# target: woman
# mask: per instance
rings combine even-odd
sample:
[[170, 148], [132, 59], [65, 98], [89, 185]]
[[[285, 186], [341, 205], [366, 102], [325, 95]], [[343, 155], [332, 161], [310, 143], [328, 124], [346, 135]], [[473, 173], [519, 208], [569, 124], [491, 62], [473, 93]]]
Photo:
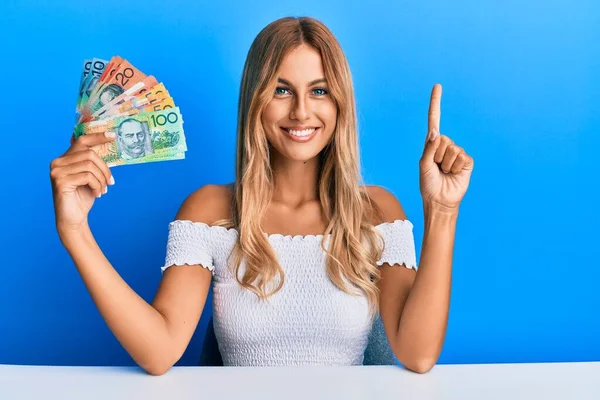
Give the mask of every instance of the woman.
[[114, 140], [111, 136], [84, 136], [74, 141], [68, 152], [51, 163], [57, 229], [104, 320], [135, 362], [153, 376], [164, 374], [182, 356], [202, 314], [210, 284], [214, 281], [214, 315], [215, 331], [225, 365], [360, 365], [371, 323], [379, 312], [390, 344], [398, 360], [410, 370], [422, 373], [432, 369], [441, 351], [448, 317], [453, 243], [459, 204], [467, 189], [474, 160], [439, 131], [441, 86], [434, 86], [430, 105], [428, 133], [420, 163], [420, 188], [423, 199], [425, 228], [418, 275], [412, 227], [395, 195], [380, 187], [361, 185], [354, 97], [349, 67], [337, 40], [323, 24], [311, 18], [282, 18], [261, 31], [250, 48], [243, 73], [239, 103], [236, 181], [229, 185], [207, 185], [192, 193], [183, 203], [170, 228], [163, 277], [152, 304], [148, 304], [127, 285], [104, 256], [88, 226], [87, 215], [94, 202], [114, 181], [110, 170], [89, 147]]

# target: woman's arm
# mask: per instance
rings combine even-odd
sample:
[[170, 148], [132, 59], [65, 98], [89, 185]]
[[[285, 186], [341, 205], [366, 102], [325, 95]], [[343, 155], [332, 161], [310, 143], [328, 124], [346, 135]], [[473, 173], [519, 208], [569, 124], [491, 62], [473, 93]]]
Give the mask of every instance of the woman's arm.
[[[121, 277], [109, 262], [96, 242], [90, 228], [86, 225], [77, 231], [59, 232], [62, 242], [71, 256], [92, 298], [103, 318], [117, 339], [138, 365], [152, 375], [161, 375], [168, 371], [181, 357], [187, 347], [197, 325], [205, 304], [212, 276], [209, 270], [200, 266], [181, 266], [166, 269], [152, 305], [139, 296]], [[190, 196], [183, 204], [176, 218], [212, 222], [215, 218], [211, 215], [216, 208], [211, 206], [220, 199], [213, 197], [223, 191], [210, 186], [206, 186]]]
[[442, 87], [438, 83], [432, 88], [428, 118], [428, 130], [423, 153], [419, 161], [420, 181], [420, 189], [424, 207], [424, 234], [418, 272], [409, 290], [404, 307], [400, 313], [396, 345], [398, 359], [412, 364], [414, 369], [420, 372], [427, 372], [436, 364], [442, 349], [448, 320], [451, 285], [451, 276], [454, 242], [459, 206], [467, 190], [474, 165], [473, 158], [469, 155], [449, 137], [440, 133], [440, 123]]
[[[151, 306], [134, 291], [121, 277], [106, 258], [96, 242], [90, 230], [87, 229], [76, 234], [68, 234], [60, 236], [64, 245], [71, 256], [82, 279], [101, 315], [117, 339], [138, 365], [152, 375], [160, 375], [167, 371], [179, 358], [174, 350], [177, 342], [174, 338], [184, 339], [185, 333], [170, 330], [167, 317]], [[179, 294], [173, 300], [178, 301], [182, 306], [195, 300], [197, 305], [188, 314], [191, 324], [201, 312], [204, 301], [201, 294], [204, 290], [196, 290], [207, 286], [210, 281], [210, 273], [202, 268], [188, 268], [184, 273], [171, 276], [171, 281], [177, 281], [178, 289], [183, 295]], [[166, 272], [160, 287], [172, 292], [175, 285], [169, 284]]]
[[[423, 241], [420, 260], [418, 264], [418, 272], [404, 264], [390, 266], [387, 262], [381, 265], [380, 294], [380, 314], [391, 347], [399, 361], [409, 370], [420, 373], [428, 372], [436, 363], [441, 352], [448, 320], [452, 258], [457, 210], [451, 211], [447, 209], [433, 208], [426, 205], [424, 209], [425, 221]], [[387, 190], [373, 185], [368, 192], [383, 212], [383, 221], [375, 221], [375, 223], [407, 219], [404, 209], [395, 196]]]
[[443, 346], [448, 320], [451, 286], [451, 274], [456, 224], [459, 210], [451, 210], [427, 207], [424, 211], [424, 233], [418, 271], [407, 297], [400, 319], [396, 342], [397, 356], [400, 362], [406, 362], [407, 366], [419, 373], [427, 372], [435, 365], [439, 357]]

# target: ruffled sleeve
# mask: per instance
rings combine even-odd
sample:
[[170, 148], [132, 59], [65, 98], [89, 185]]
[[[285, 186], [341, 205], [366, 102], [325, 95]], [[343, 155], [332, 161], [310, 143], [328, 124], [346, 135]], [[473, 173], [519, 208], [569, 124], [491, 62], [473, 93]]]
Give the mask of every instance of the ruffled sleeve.
[[168, 268], [175, 265], [199, 265], [210, 270], [214, 276], [214, 262], [212, 252], [212, 231], [210, 226], [202, 223], [195, 222], [184, 220], [175, 220], [169, 224], [169, 231], [166, 252], [165, 264], [161, 268], [162, 273]]
[[377, 261], [377, 265], [380, 266], [387, 262], [390, 265], [398, 264], [399, 265], [405, 264], [407, 268], [417, 269], [415, 244], [413, 232], [413, 224], [407, 220], [396, 220], [392, 222], [385, 222], [376, 226], [376, 227], [382, 235], [384, 240], [384, 248], [381, 258]]

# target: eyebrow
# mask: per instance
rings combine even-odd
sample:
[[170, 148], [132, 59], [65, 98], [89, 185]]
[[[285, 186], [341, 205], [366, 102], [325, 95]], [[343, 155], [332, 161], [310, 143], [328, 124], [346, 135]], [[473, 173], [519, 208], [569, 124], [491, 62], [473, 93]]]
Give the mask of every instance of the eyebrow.
[[[325, 83], [328, 81], [324, 78], [320, 78], [309, 82], [308, 86], [312, 86], [318, 83]], [[278, 78], [278, 82], [281, 83], [285, 84], [289, 86], [294, 86], [287, 80], [282, 78]]]

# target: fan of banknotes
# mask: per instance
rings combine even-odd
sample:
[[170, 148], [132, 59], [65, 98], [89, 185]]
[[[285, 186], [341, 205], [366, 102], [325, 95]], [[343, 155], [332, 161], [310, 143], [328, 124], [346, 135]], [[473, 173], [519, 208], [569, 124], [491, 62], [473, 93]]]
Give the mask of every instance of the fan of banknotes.
[[122, 57], [116, 56], [108, 61], [100, 58], [86, 59], [83, 66], [76, 109], [77, 113], [77, 121], [74, 131], [75, 138], [82, 135], [116, 133], [116, 140], [93, 148], [109, 166], [184, 159], [187, 148], [183, 128], [183, 121], [181, 113], [163, 84], [157, 82], [154, 76], [147, 76]]

